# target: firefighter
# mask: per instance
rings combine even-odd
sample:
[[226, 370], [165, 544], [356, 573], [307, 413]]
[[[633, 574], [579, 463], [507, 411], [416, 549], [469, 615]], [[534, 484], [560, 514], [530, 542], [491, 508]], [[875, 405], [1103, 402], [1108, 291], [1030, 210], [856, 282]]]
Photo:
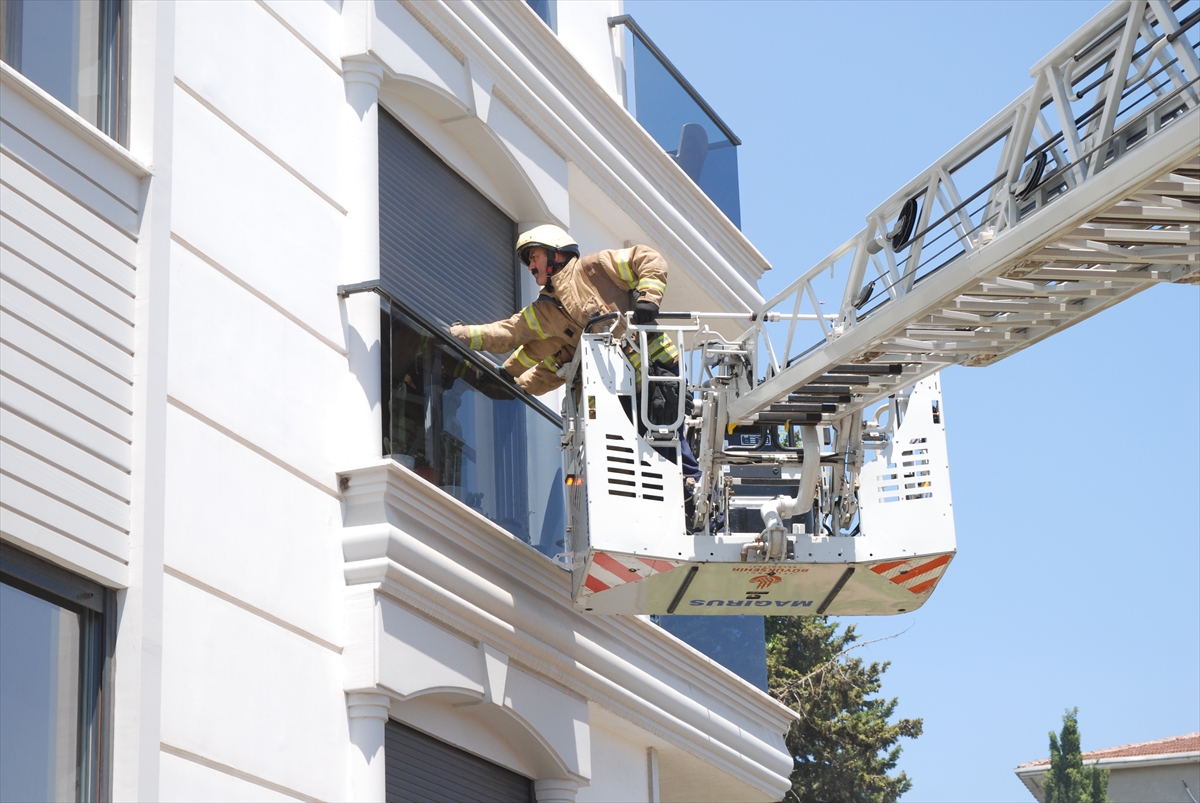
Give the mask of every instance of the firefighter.
[[[537, 396], [561, 386], [565, 381], [555, 372], [573, 358], [585, 324], [593, 317], [611, 312], [623, 313], [613, 332], [618, 339], [624, 332], [624, 313], [632, 311], [634, 324], [654, 324], [666, 288], [667, 264], [657, 251], [642, 245], [581, 256], [578, 244], [560, 227], [548, 224], [536, 227], [518, 237], [515, 251], [542, 289], [535, 301], [508, 319], [486, 324], [452, 326], [451, 335], [470, 348], [495, 353], [512, 352], [503, 365], [525, 391]], [[678, 349], [665, 334], [655, 333], [649, 342], [650, 360], [665, 369], [678, 372]], [[685, 439], [681, 437], [684, 476], [698, 479], [700, 472]], [[638, 352], [632, 350], [628, 355], [639, 377], [642, 369]]]
[[[635, 324], [654, 323], [666, 284], [667, 263], [656, 251], [642, 245], [581, 256], [579, 246], [565, 231], [554, 225], [541, 225], [519, 236], [515, 251], [543, 290], [533, 303], [506, 320], [480, 325], [453, 325], [451, 334], [470, 348], [496, 353], [514, 351], [503, 365], [521, 388], [538, 396], [562, 385], [564, 380], [554, 372], [572, 359], [584, 326], [593, 317], [608, 313], [633, 311]], [[650, 354], [660, 364], [669, 366], [678, 363], [678, 350], [665, 335], [655, 337]], [[620, 338], [625, 323], [622, 318], [613, 333]], [[633, 353], [634, 367], [640, 373], [639, 356]]]

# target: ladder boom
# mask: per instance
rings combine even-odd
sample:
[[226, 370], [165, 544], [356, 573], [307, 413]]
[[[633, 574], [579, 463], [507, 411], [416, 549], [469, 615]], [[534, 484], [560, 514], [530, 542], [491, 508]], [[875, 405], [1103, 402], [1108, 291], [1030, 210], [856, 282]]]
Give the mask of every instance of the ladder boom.
[[[989, 365], [1160, 282], [1196, 283], [1200, 278], [1200, 87], [1195, 47], [1199, 17], [1190, 2], [1173, 9], [1166, 2], [1114, 2], [1031, 70], [1032, 88], [872, 211], [864, 229], [762, 306], [749, 333], [768, 364], [768, 378], [728, 404], [730, 423], [751, 422], [790, 393], [805, 391], [842, 365], [904, 364], [900, 381], [873, 382], [855, 395], [855, 406], [866, 407], [948, 364]], [[790, 318], [782, 354], [771, 345], [772, 316]], [[975, 190], [963, 183], [973, 175], [989, 177]], [[839, 302], [837, 314], [826, 314], [822, 298]], [[1091, 105], [1081, 117], [1072, 104], [1081, 101]], [[811, 339], [800, 342], [802, 325]]]

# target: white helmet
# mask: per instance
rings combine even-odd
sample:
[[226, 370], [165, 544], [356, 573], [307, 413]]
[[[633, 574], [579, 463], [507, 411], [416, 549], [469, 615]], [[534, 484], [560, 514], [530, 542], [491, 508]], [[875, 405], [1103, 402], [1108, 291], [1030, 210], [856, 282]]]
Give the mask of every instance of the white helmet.
[[528, 250], [533, 247], [545, 248], [549, 256], [548, 275], [565, 266], [569, 260], [554, 261], [555, 252], [570, 254], [577, 258], [580, 254], [579, 246], [571, 236], [558, 226], [551, 224], [543, 224], [521, 234], [518, 238], [515, 251], [522, 262], [528, 267], [529, 263]]

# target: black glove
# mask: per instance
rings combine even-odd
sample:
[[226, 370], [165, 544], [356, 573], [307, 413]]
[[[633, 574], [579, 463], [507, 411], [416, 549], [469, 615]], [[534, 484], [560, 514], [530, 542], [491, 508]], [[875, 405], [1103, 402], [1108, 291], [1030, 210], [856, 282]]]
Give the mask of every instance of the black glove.
[[645, 325], [654, 323], [659, 312], [659, 306], [653, 302], [648, 300], [643, 299], [636, 301], [633, 316], [633, 323], [636, 325]]

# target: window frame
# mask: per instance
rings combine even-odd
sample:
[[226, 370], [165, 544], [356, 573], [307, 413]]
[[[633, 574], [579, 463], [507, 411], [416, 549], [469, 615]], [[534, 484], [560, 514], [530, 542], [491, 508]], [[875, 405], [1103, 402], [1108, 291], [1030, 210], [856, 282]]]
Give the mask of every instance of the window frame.
[[[95, 127], [123, 147], [128, 147], [129, 131], [129, 60], [131, 0], [97, 0], [100, 10], [98, 26], [98, 47], [96, 90], [98, 95]], [[21, 67], [23, 43], [23, 4], [29, 0], [0, 0], [0, 59], [47, 93], [52, 94], [26, 74]], [[86, 120], [86, 116], [57, 97], [51, 96]], [[68, 0], [76, 4], [80, 0]]]
[[79, 769], [78, 800], [106, 803], [111, 800], [111, 746], [113, 739], [112, 693], [116, 619], [115, 591], [44, 560], [5, 541], [0, 541], [0, 582], [50, 603], [80, 615], [79, 715], [77, 760]]
[[[532, 395], [518, 385], [512, 377], [499, 365], [481, 352], [473, 351], [454, 338], [448, 336], [439, 326], [385, 289], [376, 282], [367, 282], [359, 286], [339, 288], [339, 293], [370, 291], [376, 293], [381, 299], [381, 311], [385, 319], [391, 315], [391, 307], [425, 328], [443, 344], [455, 352], [462, 358], [504, 384], [514, 395], [557, 427], [562, 428], [562, 416], [554, 411], [540, 399]], [[383, 345], [390, 354], [391, 343]], [[383, 419], [386, 428], [387, 417]]]

